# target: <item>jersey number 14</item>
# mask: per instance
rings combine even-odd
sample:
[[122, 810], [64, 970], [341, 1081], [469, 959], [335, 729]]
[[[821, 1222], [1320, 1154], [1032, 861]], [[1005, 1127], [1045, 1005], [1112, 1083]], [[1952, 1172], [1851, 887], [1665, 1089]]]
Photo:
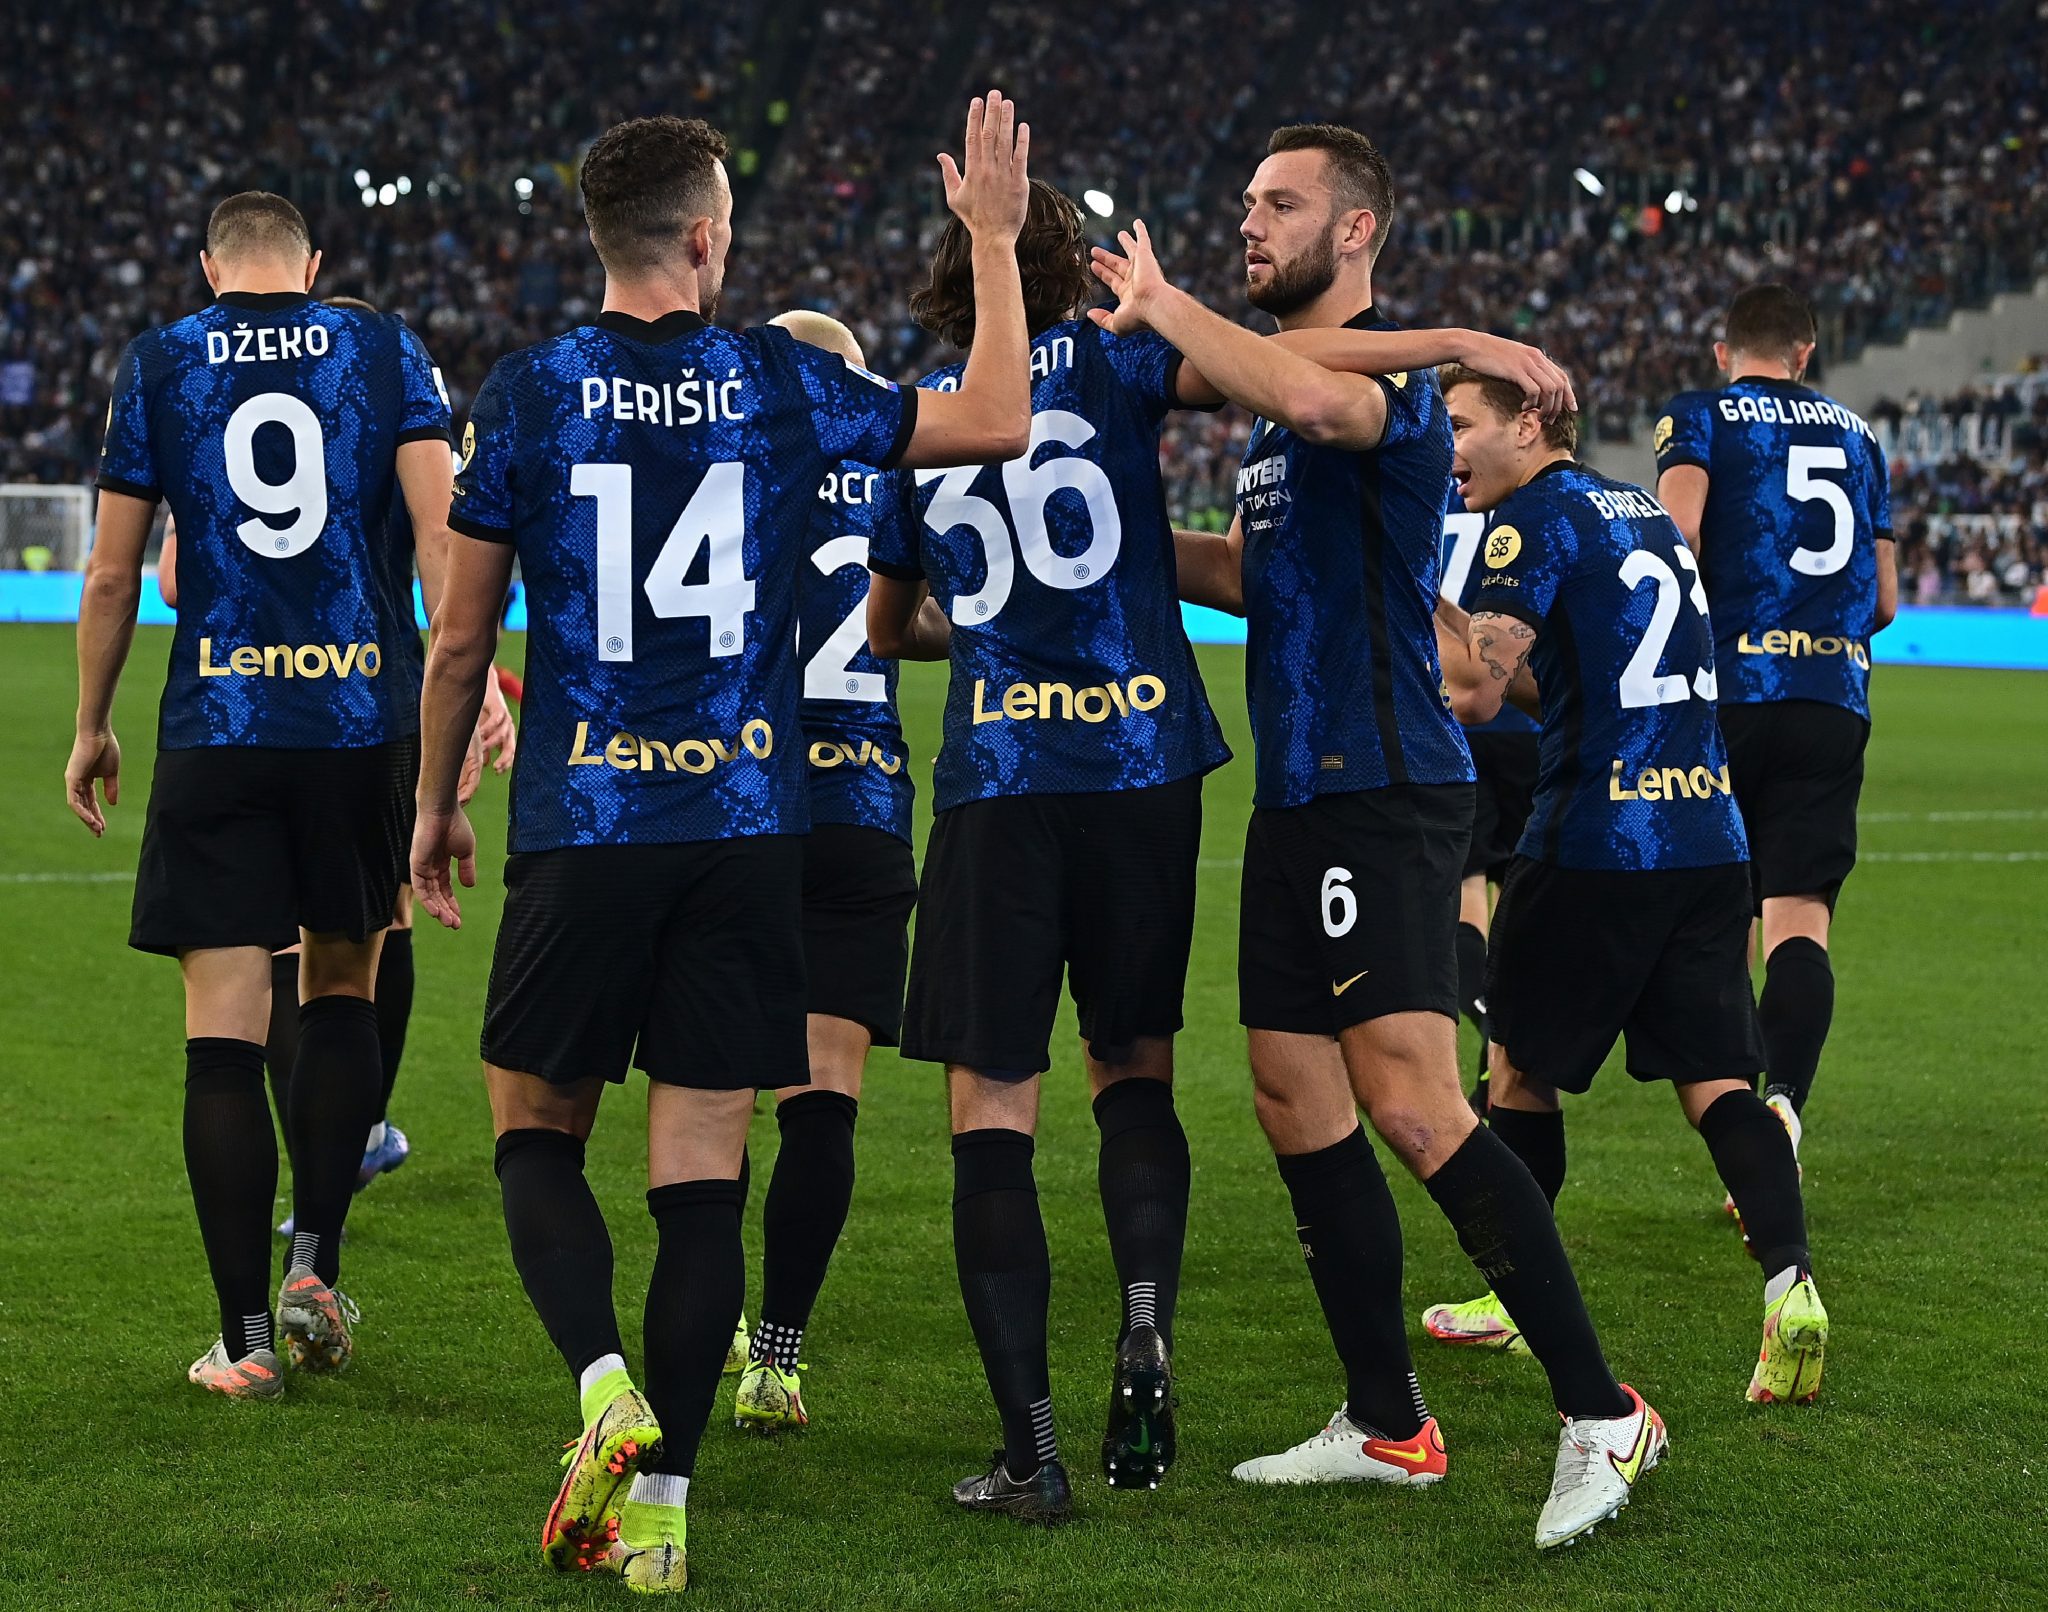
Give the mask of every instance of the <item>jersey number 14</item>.
[[[702, 617], [706, 622], [711, 657], [726, 657], [744, 652], [746, 616], [756, 607], [756, 582], [744, 574], [745, 503], [743, 462], [727, 461], [711, 465], [670, 530], [647, 574], [643, 589], [655, 616], [663, 620]], [[600, 661], [631, 661], [634, 657], [632, 470], [629, 465], [583, 463], [571, 467], [571, 495], [594, 499], [596, 510], [597, 649]], [[684, 581], [699, 552], [709, 546], [705, 582]]]

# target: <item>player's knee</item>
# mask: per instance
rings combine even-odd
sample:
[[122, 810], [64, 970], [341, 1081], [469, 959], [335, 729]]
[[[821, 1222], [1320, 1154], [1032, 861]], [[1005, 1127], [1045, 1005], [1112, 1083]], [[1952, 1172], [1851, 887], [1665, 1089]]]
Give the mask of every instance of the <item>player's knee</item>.
[[381, 931], [359, 942], [342, 935], [316, 935], [307, 937], [302, 951], [302, 998], [309, 1001], [322, 996], [339, 995], [372, 998], [383, 937]]

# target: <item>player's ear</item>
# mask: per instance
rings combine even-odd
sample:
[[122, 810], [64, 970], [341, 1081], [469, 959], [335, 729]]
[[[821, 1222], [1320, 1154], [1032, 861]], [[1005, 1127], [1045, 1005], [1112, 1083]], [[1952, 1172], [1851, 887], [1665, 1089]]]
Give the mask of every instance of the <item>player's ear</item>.
[[1345, 215], [1345, 226], [1339, 238], [1339, 250], [1347, 255], [1368, 250], [1378, 224], [1376, 217], [1370, 209], [1353, 209]]
[[694, 266], [707, 266], [712, 260], [713, 221], [708, 214], [699, 218], [692, 224], [688, 238], [691, 258]]
[[1815, 344], [1811, 342], [1798, 343], [1794, 348], [1791, 369], [1791, 378], [1796, 381], [1802, 380], [1815, 350]]
[[1730, 371], [1730, 350], [1726, 341], [1717, 341], [1713, 348], [1716, 365], [1719, 371], [1725, 374]]
[[322, 253], [318, 250], [314, 250], [307, 261], [305, 291], [310, 294], [318, 274], [322, 259]]
[[199, 255], [203, 275], [212, 291], [219, 293], [220, 277], [217, 265], [208, 252], [202, 248]]

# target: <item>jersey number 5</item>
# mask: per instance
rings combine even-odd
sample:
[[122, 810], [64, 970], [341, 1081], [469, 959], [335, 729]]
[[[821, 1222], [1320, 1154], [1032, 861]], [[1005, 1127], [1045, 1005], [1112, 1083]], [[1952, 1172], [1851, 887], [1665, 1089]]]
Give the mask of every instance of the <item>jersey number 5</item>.
[[1795, 548], [1788, 560], [1790, 568], [1808, 576], [1826, 576], [1844, 569], [1851, 555], [1854, 535], [1854, 513], [1845, 489], [1831, 480], [1814, 475], [1815, 471], [1847, 469], [1847, 454], [1839, 447], [1794, 445], [1789, 450], [1787, 468], [1787, 496], [1801, 502], [1817, 500], [1827, 505], [1833, 516], [1832, 542], [1824, 549]]
[[[745, 648], [745, 618], [756, 606], [756, 583], [744, 574], [745, 503], [743, 462], [729, 461], [712, 464], [674, 523], [648, 571], [643, 590], [657, 619], [705, 618], [711, 657], [739, 655]], [[570, 492], [595, 501], [596, 533], [597, 648], [600, 661], [634, 660], [632, 470], [629, 465], [583, 463], [571, 467]], [[684, 579], [701, 549], [709, 545], [705, 582], [688, 584]]]
[[1680, 564], [1690, 575], [1690, 587], [1683, 586], [1673, 568], [1655, 553], [1640, 549], [1629, 552], [1619, 569], [1620, 580], [1632, 592], [1645, 581], [1655, 581], [1657, 591], [1651, 620], [1618, 681], [1619, 703], [1624, 710], [1683, 702], [1693, 695], [1710, 701], [1717, 697], [1716, 677], [1711, 668], [1698, 668], [1689, 680], [1683, 673], [1658, 673], [1657, 668], [1684, 606], [1689, 603], [1705, 621], [1708, 607], [1696, 561], [1689, 548], [1681, 543], [1674, 552]]
[[[1114, 566], [1121, 547], [1121, 521], [1109, 479], [1099, 465], [1081, 457], [1055, 456], [1034, 468], [1031, 459], [1046, 441], [1078, 449], [1097, 434], [1089, 422], [1070, 411], [1053, 409], [1034, 414], [1027, 453], [1000, 466], [1004, 490], [1016, 531], [1015, 544], [1031, 574], [1048, 587], [1072, 591], [1104, 578]], [[970, 526], [980, 539], [986, 562], [985, 581], [978, 593], [955, 596], [950, 616], [960, 625], [987, 625], [1006, 605], [1015, 575], [1011, 533], [998, 506], [970, 492], [981, 466], [917, 472], [918, 486], [937, 479], [939, 485], [924, 516], [926, 526], [941, 534], [957, 526]], [[1079, 555], [1064, 556], [1051, 547], [1045, 509], [1053, 494], [1063, 490], [1079, 495], [1086, 507], [1092, 533], [1088, 547]]]

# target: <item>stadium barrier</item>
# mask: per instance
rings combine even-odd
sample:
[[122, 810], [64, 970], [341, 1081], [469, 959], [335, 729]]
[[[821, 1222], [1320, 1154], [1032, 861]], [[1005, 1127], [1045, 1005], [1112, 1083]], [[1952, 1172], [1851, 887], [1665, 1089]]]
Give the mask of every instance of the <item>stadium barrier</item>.
[[[1905, 606], [1900, 608], [1897, 620], [1873, 642], [1873, 658], [1877, 663], [2048, 671], [2048, 617], [2024, 608]], [[82, 584], [82, 572], [54, 571], [0, 571], [0, 622], [70, 623], [76, 620]], [[1189, 636], [1195, 643], [1242, 644], [1246, 636], [1244, 620], [1190, 604], [1182, 608]], [[176, 618], [159, 593], [153, 569], [146, 572], [138, 620], [145, 625], [170, 625]], [[523, 592], [516, 584], [503, 621], [508, 630], [523, 631], [527, 625]], [[415, 601], [420, 627], [426, 626], [415, 586]]]

